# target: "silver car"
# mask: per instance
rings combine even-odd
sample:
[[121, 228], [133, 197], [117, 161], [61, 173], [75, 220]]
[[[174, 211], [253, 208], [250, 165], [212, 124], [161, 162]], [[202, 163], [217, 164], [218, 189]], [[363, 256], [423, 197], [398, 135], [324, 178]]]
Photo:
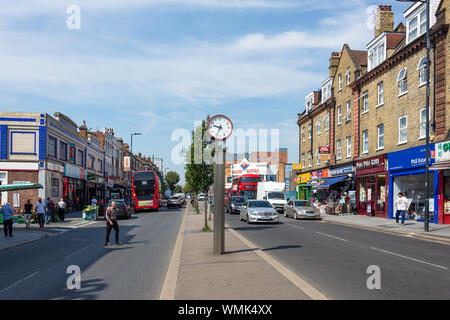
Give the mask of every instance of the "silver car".
[[321, 219], [320, 211], [315, 207], [314, 207], [310, 201], [300, 200], [291, 200], [285, 205], [285, 210], [284, 217], [292, 217], [295, 219]]
[[245, 220], [248, 224], [253, 223], [259, 222], [270, 223], [279, 223], [279, 214], [272, 206], [269, 201], [265, 200], [247, 200], [244, 205], [240, 211], [240, 219], [241, 221]]

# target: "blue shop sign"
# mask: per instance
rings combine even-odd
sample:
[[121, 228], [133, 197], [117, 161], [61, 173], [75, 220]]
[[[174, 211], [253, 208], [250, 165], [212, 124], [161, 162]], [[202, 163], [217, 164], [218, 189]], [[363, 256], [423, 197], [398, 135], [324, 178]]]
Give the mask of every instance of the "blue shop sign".
[[341, 167], [342, 168], [329, 169], [329, 176], [337, 176], [351, 173], [355, 170], [354, 169], [353, 165], [349, 165], [351, 166]]
[[[399, 151], [388, 154], [388, 165], [389, 171], [401, 170], [415, 168], [420, 168], [426, 166], [426, 146], [418, 146], [410, 149]], [[430, 165], [434, 164], [435, 158], [431, 156], [434, 154], [435, 146], [434, 144], [430, 144], [430, 161], [429, 164]]]

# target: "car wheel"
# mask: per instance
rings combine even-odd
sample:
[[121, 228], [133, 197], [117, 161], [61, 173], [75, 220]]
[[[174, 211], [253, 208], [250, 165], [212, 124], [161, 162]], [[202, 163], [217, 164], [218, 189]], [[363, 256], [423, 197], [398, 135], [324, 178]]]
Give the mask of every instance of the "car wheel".
[[293, 217], [296, 221], [298, 219], [297, 214], [295, 211]]
[[284, 217], [285, 217], [289, 216], [287, 214], [287, 210], [284, 210]]
[[246, 220], [247, 224], [250, 224], [249, 218], [247, 213]]

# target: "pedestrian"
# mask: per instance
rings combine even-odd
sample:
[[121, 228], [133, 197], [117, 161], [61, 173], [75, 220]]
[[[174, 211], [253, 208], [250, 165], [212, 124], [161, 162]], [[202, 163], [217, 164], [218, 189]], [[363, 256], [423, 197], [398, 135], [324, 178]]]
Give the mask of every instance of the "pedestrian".
[[396, 210], [397, 208], [396, 215], [396, 221], [397, 225], [399, 222], [399, 218], [401, 215], [401, 225], [404, 226], [405, 216], [405, 215], [407, 208], [407, 200], [404, 196], [402, 192], [399, 192], [397, 201], [395, 202]]
[[59, 202], [57, 203], [58, 211], [58, 216], [60, 221], [63, 222], [64, 222], [65, 214], [65, 210], [67, 205], [66, 204], [62, 198], [61, 198]]
[[42, 198], [39, 198], [37, 203], [35, 207], [37, 207], [36, 208], [40, 229], [43, 229], [44, 227], [45, 222], [46, 206], [42, 201]]
[[97, 200], [95, 196], [94, 195], [91, 201], [91, 205], [93, 206], [97, 206]]
[[26, 204], [24, 206], [24, 218], [26, 225], [26, 229], [28, 230], [32, 229], [30, 228], [31, 222], [32, 212], [33, 206], [30, 199], [28, 199]]
[[54, 222], [55, 220], [54, 216], [55, 214], [55, 205], [52, 199], [50, 202], [50, 215], [49, 224], [51, 220], [51, 222]]
[[3, 216], [4, 223], [4, 229], [5, 239], [8, 235], [12, 238], [13, 217], [14, 211], [10, 206], [10, 205], [7, 201], [0, 210], [0, 212]]
[[50, 197], [48, 197], [45, 203], [46, 207], [45, 218], [45, 224], [50, 224], [51, 216], [51, 202]]
[[117, 214], [116, 210], [117, 210], [115, 201], [112, 201], [111, 206], [107, 208], [105, 215], [106, 221], [106, 237], [105, 246], [109, 246], [113, 245], [109, 242], [110, 233], [112, 228], [114, 228], [115, 232], [115, 241], [116, 245], [120, 245], [122, 244], [119, 240], [119, 227], [117, 223]]

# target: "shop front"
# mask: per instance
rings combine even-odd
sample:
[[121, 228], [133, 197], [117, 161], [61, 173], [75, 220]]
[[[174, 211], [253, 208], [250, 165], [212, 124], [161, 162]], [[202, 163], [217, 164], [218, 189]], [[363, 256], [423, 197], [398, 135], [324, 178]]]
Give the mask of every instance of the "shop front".
[[86, 173], [84, 169], [74, 165], [68, 164], [64, 164], [64, 200], [67, 204], [69, 211], [78, 211], [82, 210], [87, 202], [86, 195]]
[[94, 174], [87, 174], [87, 199], [89, 203], [87, 204], [90, 204], [94, 196], [99, 201], [104, 198], [105, 191], [104, 178], [96, 175]]
[[311, 175], [310, 173], [306, 173], [304, 174], [300, 174], [297, 178], [297, 184], [298, 182], [297, 191], [298, 199], [301, 200], [310, 200], [311, 196], [311, 187], [310, 183], [311, 179]]
[[389, 192], [388, 193], [389, 180], [386, 168], [386, 160], [384, 155], [361, 160], [355, 162], [356, 178], [356, 203], [357, 213], [360, 215], [374, 216], [386, 218], [388, 215], [388, 208], [387, 204]]
[[438, 223], [445, 224], [450, 224], [450, 141], [446, 141], [444, 142], [436, 143], [436, 154], [435, 165], [431, 167], [433, 170], [437, 170], [439, 172], [438, 195], [439, 193], [438, 208]]
[[44, 188], [45, 190], [45, 199], [49, 198], [54, 201], [55, 205], [63, 197], [64, 189], [63, 191], [64, 179], [64, 166], [60, 164], [54, 163], [50, 161], [46, 163], [46, 176]]
[[[425, 212], [426, 186], [427, 177], [426, 176], [426, 146], [417, 147], [388, 154], [389, 164], [389, 188], [390, 192], [389, 207], [389, 218], [395, 219], [395, 211], [394, 204], [398, 197], [398, 193], [401, 192], [407, 197], [410, 212], [415, 212], [417, 221], [423, 221]], [[439, 175], [439, 171], [429, 170], [429, 206], [430, 222], [438, 223], [438, 206], [437, 206], [439, 195], [438, 191]], [[434, 155], [434, 144], [430, 144], [431, 155]], [[430, 156], [430, 166], [434, 164], [434, 157]]]

